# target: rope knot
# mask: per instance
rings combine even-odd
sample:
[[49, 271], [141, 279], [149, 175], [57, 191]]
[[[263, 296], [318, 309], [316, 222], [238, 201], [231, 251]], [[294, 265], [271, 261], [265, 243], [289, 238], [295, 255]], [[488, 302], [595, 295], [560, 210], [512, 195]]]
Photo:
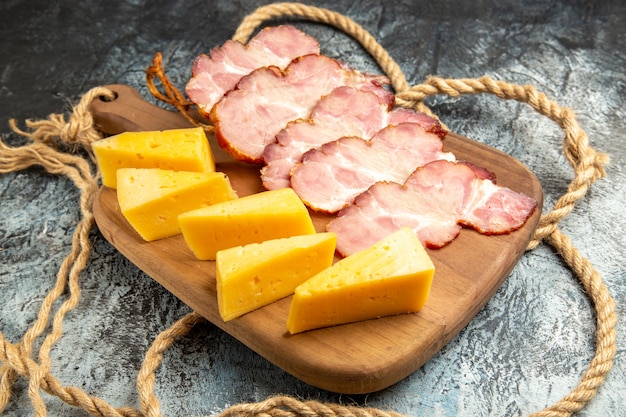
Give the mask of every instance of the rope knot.
[[9, 122], [11, 127], [14, 132], [20, 135], [28, 138], [34, 142], [40, 142], [55, 148], [62, 144], [70, 147], [72, 151], [76, 151], [79, 145], [83, 147], [91, 154], [91, 143], [102, 138], [102, 134], [95, 129], [92, 115], [89, 109], [89, 104], [97, 97], [103, 97], [107, 99], [114, 99], [115, 93], [103, 87], [96, 87], [87, 92], [73, 109], [67, 121], [63, 114], [50, 114], [47, 119], [32, 121], [34, 120], [26, 120], [25, 123], [29, 131], [21, 130], [13, 118]]
[[67, 122], [62, 117], [62, 123], [59, 127], [59, 138], [63, 143], [72, 144], [80, 144], [82, 136], [86, 133], [93, 128], [93, 119], [88, 118], [78, 117], [72, 114]]

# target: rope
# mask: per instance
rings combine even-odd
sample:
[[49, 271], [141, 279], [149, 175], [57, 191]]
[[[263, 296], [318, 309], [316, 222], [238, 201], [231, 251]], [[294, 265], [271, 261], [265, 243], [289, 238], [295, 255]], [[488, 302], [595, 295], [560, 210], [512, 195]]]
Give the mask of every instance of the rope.
[[[65, 387], [50, 374], [50, 351], [63, 334], [62, 324], [65, 314], [75, 308], [80, 298], [79, 275], [86, 266], [91, 250], [89, 234], [94, 225], [92, 202], [98, 188], [98, 174], [92, 173], [89, 163], [84, 158], [57, 150], [60, 145], [82, 147], [91, 155], [90, 143], [102, 137], [95, 129], [88, 107], [94, 98], [101, 96], [112, 98], [113, 92], [99, 87], [88, 91], [74, 108], [68, 121], [61, 115], [52, 115], [46, 120], [25, 123], [33, 132], [24, 132], [17, 127], [13, 119], [10, 123], [14, 131], [30, 139], [31, 143], [14, 149], [0, 141], [0, 173], [7, 173], [26, 169], [34, 165], [40, 165], [50, 173], [69, 177], [80, 191], [80, 205], [81, 219], [73, 233], [71, 250], [60, 266], [55, 285], [43, 301], [37, 319], [17, 344], [12, 344], [0, 333], [0, 411], [5, 409], [10, 399], [12, 385], [19, 375], [29, 379], [29, 396], [37, 416], [46, 416], [46, 411], [40, 390], [58, 397], [69, 404], [81, 407], [93, 415], [102, 416], [135, 416], [141, 414], [129, 408], [114, 409], [103, 400], [89, 396], [79, 389], [72, 387]], [[42, 335], [50, 320], [53, 305], [69, 289], [69, 296], [61, 305], [53, 317], [51, 330], [45, 337], [38, 354], [39, 364], [33, 358], [33, 344]]]
[[[29, 394], [36, 416], [46, 416], [46, 407], [41, 395], [41, 390], [85, 411], [94, 416], [161, 416], [159, 401], [154, 394], [155, 372], [162, 362], [164, 352], [176, 341], [204, 319], [193, 311], [157, 336], [147, 352], [137, 379], [141, 411], [131, 407], [114, 408], [105, 401], [74, 387], [62, 385], [51, 373], [50, 351], [62, 335], [63, 317], [77, 305], [80, 295], [78, 276], [86, 266], [91, 249], [88, 235], [94, 223], [91, 207], [97, 188], [99, 174], [91, 171], [90, 164], [83, 157], [58, 150], [62, 147], [70, 147], [70, 153], [82, 149], [93, 159], [91, 143], [101, 137], [88, 110], [89, 103], [99, 96], [111, 98], [115, 95], [105, 88], [98, 87], [87, 92], [73, 109], [68, 121], [63, 115], [52, 115], [46, 120], [25, 122], [29, 131], [20, 130], [12, 119], [11, 126], [15, 132], [32, 140], [29, 144], [16, 148], [7, 147], [0, 139], [0, 173], [19, 171], [34, 165], [41, 165], [50, 173], [67, 176], [80, 191], [80, 221], [72, 237], [72, 249], [60, 267], [55, 285], [45, 298], [35, 322], [18, 343], [12, 344], [0, 332], [0, 413], [4, 410], [10, 401], [12, 385], [20, 375], [29, 381]], [[402, 71], [370, 34], [349, 18], [328, 10], [294, 3], [279, 3], [259, 8], [243, 20], [232, 39], [244, 42], [263, 21], [282, 16], [297, 16], [334, 26], [359, 41], [377, 61], [389, 77], [396, 92], [397, 104], [433, 115], [422, 100], [437, 93], [453, 96], [484, 93], [529, 104], [534, 110], [556, 122], [565, 133], [563, 151], [576, 176], [551, 211], [542, 217], [528, 249], [533, 249], [543, 240], [552, 246], [578, 278], [596, 310], [596, 348], [594, 357], [576, 387], [563, 399], [531, 416], [552, 417], [567, 417], [583, 408], [595, 395], [611, 368], [616, 349], [616, 321], [615, 304], [601, 276], [558, 228], [559, 221], [573, 210], [575, 203], [583, 198], [592, 183], [606, 174], [602, 166], [608, 162], [608, 156], [597, 152], [589, 146], [587, 135], [579, 125], [573, 112], [561, 107], [531, 86], [519, 86], [488, 78], [452, 80], [433, 77], [418, 85], [409, 87]], [[223, 411], [218, 417], [403, 417], [401, 414], [370, 408], [301, 400], [287, 396], [276, 396], [257, 403], [237, 404]], [[146, 74], [150, 90], [158, 99], [173, 105], [187, 117], [191, 105], [167, 78], [162, 68], [162, 57], [158, 53]], [[33, 344], [43, 333], [50, 320], [53, 305], [69, 290], [69, 295], [53, 316], [51, 329], [38, 351], [38, 362], [34, 359]], [[166, 93], [160, 93], [155, 84], [155, 78], [160, 80]]]
[[[153, 58], [152, 65], [147, 68], [146, 75], [147, 87], [154, 97], [166, 103], [174, 106], [186, 119], [192, 125], [198, 127], [203, 127], [208, 134], [214, 131], [213, 125], [201, 123], [189, 111], [193, 104], [192, 102], [186, 99], [181, 91], [177, 89], [169, 79], [165, 73], [162, 62], [162, 54], [158, 51]], [[156, 78], [160, 81], [165, 92], [163, 93], [159, 90], [156, 84]]]

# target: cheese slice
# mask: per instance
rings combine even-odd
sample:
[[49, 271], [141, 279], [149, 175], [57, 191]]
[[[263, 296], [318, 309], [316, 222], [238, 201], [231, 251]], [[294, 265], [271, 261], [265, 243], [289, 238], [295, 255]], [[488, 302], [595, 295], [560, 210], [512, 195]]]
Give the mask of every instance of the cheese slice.
[[434, 274], [435, 268], [430, 258], [414, 232], [409, 228], [403, 228], [387, 237], [371, 247], [344, 258], [325, 270], [314, 276], [296, 288], [291, 304], [286, 328], [292, 334], [318, 328], [365, 320], [379, 317], [419, 311], [424, 305], [428, 297]]
[[177, 129], [158, 131], [126, 132], [94, 142], [92, 146], [101, 175], [103, 185], [112, 188], [116, 188], [116, 171], [120, 168], [157, 168], [197, 172], [210, 172], [215, 171], [215, 164], [213, 155], [203, 129], [199, 127], [197, 128]]
[[332, 264], [335, 250], [336, 238], [334, 233], [327, 232], [265, 241], [227, 249], [217, 252], [216, 263], [217, 298], [220, 315], [225, 322], [292, 294], [295, 288], [309, 278]]
[[199, 260], [215, 260], [217, 251], [251, 243], [258, 243], [266, 240], [316, 233], [307, 208], [291, 188], [285, 188], [276, 190], [267, 191], [184, 213], [179, 216], [179, 222], [184, 239], [190, 249]]
[[236, 199], [237, 195], [225, 174], [220, 172], [195, 172], [164, 170], [156, 168], [122, 168], [117, 170], [117, 195], [120, 208], [123, 215], [144, 240], [151, 241], [172, 236], [181, 233], [177, 215], [191, 210], [221, 202]]

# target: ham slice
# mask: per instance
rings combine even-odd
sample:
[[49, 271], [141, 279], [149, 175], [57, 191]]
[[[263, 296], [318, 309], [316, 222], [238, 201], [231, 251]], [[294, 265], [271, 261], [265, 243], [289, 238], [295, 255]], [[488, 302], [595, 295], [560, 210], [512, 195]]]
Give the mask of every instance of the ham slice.
[[214, 124], [216, 137], [220, 145], [235, 159], [253, 163], [263, 163], [263, 150], [267, 145], [275, 141], [275, 137], [290, 121], [309, 117], [313, 109], [320, 99], [340, 86], [349, 86], [376, 94], [382, 102], [391, 107], [394, 102], [394, 95], [383, 87], [389, 82], [386, 77], [378, 75], [367, 75], [343, 66], [339, 62], [323, 55], [307, 55], [295, 59], [283, 71], [273, 66], [261, 68], [242, 78], [235, 89], [228, 92], [213, 108], [210, 114], [210, 120]]
[[355, 136], [368, 139], [386, 126], [409, 122], [417, 123], [426, 130], [440, 137], [445, 136], [446, 132], [437, 120], [423, 113], [401, 108], [390, 110], [385, 102], [381, 103], [380, 98], [373, 93], [348, 87], [339, 87], [319, 101], [308, 118], [291, 121], [277, 134], [275, 143], [271, 143], [265, 148], [263, 156], [265, 164], [261, 171], [262, 182], [266, 189], [270, 190], [289, 187], [291, 171], [302, 158], [303, 154], [324, 144], [348, 136]]
[[327, 229], [337, 234], [337, 251], [345, 256], [366, 248], [402, 227], [411, 226], [425, 247], [440, 248], [453, 241], [464, 225], [484, 234], [505, 234], [521, 228], [537, 207], [537, 202], [532, 198], [496, 184], [492, 180], [480, 178], [470, 164], [439, 160], [427, 164], [413, 172], [404, 184], [389, 182], [379, 182], [357, 197], [353, 204], [341, 210], [336, 218], [328, 224]]
[[222, 45], [211, 50], [209, 54], [200, 54], [194, 61], [192, 67], [192, 76], [186, 86], [186, 93], [190, 100], [196, 104], [200, 113], [207, 116], [214, 104], [218, 102], [226, 92], [234, 88], [241, 78], [256, 69], [273, 65], [283, 69], [296, 57], [312, 54], [319, 54], [319, 42], [293, 26], [287, 25], [264, 28], [245, 45], [236, 41], [228, 40]]
[[303, 155], [302, 162], [291, 171], [291, 186], [305, 203], [314, 210], [333, 213], [348, 205], [360, 194], [377, 182], [390, 181], [402, 184], [416, 168], [436, 160], [443, 159], [454, 161], [456, 157], [451, 153], [443, 151], [443, 142], [439, 136], [428, 132], [420, 125], [413, 123], [403, 123], [396, 126], [391, 125], [379, 131], [369, 141], [359, 137], [346, 137], [324, 144], [319, 148], [310, 150]]

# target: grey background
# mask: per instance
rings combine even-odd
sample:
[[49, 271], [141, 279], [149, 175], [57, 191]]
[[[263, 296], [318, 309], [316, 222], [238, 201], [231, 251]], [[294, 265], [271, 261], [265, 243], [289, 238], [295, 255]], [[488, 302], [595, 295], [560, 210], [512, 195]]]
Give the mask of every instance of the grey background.
[[[597, 182], [560, 226], [603, 276], [619, 307], [618, 348], [614, 368], [596, 397], [579, 415], [623, 416], [626, 389], [624, 347], [626, 287], [624, 213], [626, 208], [624, 123], [626, 100], [626, 5], [624, 1], [396, 1], [314, 2], [352, 17], [373, 34], [403, 69], [410, 84], [417, 84], [430, 74], [453, 78], [488, 76], [519, 84], [532, 84], [562, 105], [573, 109], [595, 148], [612, 156], [606, 178]], [[166, 415], [188, 416], [217, 413], [232, 404], [259, 401], [276, 394], [377, 407], [415, 416], [518, 416], [542, 409], [569, 393], [586, 369], [594, 351], [595, 314], [580, 285], [550, 247], [543, 245], [525, 255], [494, 297], [466, 328], [422, 368], [385, 391], [359, 396], [337, 395], [308, 386], [274, 366], [211, 324], [202, 324], [168, 350], [157, 374], [156, 394]], [[230, 38], [243, 17], [265, 1], [63, 1], [11, 0], [0, 3], [0, 131], [4, 141], [15, 146], [24, 140], [9, 131], [8, 120], [40, 119], [69, 109], [90, 87], [121, 82], [136, 88], [149, 100], [144, 72], [156, 51], [163, 52], [166, 71], [178, 87], [185, 86], [193, 57]], [[65, 318], [63, 339], [52, 349], [53, 373], [63, 384], [76, 386], [115, 405], [139, 405], [134, 383], [144, 354], [157, 334], [191, 310], [117, 253], [95, 229], [90, 235], [94, 245], [88, 267], [80, 278], [82, 293], [79, 306]], [[58, 266], [70, 249], [71, 235], [78, 218], [78, 192], [68, 180], [34, 168], [0, 176], [0, 330], [9, 341], [16, 343], [34, 321], [44, 297], [54, 283]], [[453, 98], [437, 97], [427, 102], [453, 131], [496, 147], [518, 158], [537, 174], [544, 188], [546, 211], [564, 193], [573, 175], [560, 149], [562, 134], [557, 125], [533, 112], [528, 106], [487, 96]], [[355, 41], [329, 27], [290, 18], [289, 21], [319, 39], [325, 54], [342, 59], [361, 71], [379, 72], [378, 67]], [[6, 416], [31, 415], [26, 380], [18, 380]], [[86, 413], [45, 395], [49, 415], [82, 416]]]

